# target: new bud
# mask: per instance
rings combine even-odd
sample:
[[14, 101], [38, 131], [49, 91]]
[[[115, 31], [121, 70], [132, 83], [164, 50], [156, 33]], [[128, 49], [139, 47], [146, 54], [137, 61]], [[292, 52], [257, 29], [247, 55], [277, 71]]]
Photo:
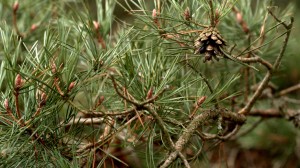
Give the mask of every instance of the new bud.
[[159, 23], [157, 16], [160, 14], [158, 13], [157, 13], [156, 9], [153, 9], [152, 13], [152, 17], [153, 21], [156, 25], [158, 28], [159, 26], [160, 28]]
[[99, 106], [103, 103], [105, 98], [103, 97], [105, 96], [101, 96], [98, 101], [97, 105]]
[[185, 20], [189, 21], [191, 18], [190, 11], [189, 7], [187, 7], [184, 12], [184, 16]]
[[51, 70], [54, 75], [56, 72], [56, 68], [57, 70], [56, 64], [53, 62], [51, 66]]
[[70, 91], [74, 88], [75, 84], [75, 82], [71, 82], [68, 88], [68, 91]]
[[13, 12], [16, 13], [19, 7], [19, 5], [18, 1], [14, 1], [16, 2], [13, 4]]
[[9, 109], [9, 104], [8, 99], [5, 99], [4, 101], [4, 105], [5, 109]]
[[148, 99], [152, 98], [153, 94], [153, 88], [150, 88], [147, 94], [147, 99]]
[[197, 101], [197, 106], [201, 106], [206, 99], [206, 96], [204, 96], [200, 97]]
[[152, 17], [154, 20], [157, 19], [157, 14], [156, 9], [153, 9], [152, 13]]
[[220, 15], [219, 10], [216, 9], [215, 14], [215, 22], [214, 20], [215, 24], [216, 26], [219, 22]]
[[36, 30], [38, 26], [36, 24], [32, 24], [30, 30], [32, 32]]
[[100, 26], [99, 22], [95, 21], [93, 21], [94, 29], [97, 30], [101, 27]]
[[105, 97], [103, 96], [102, 95], [99, 99], [99, 102], [103, 103], [102, 102], [104, 101]]
[[15, 79], [15, 87], [16, 89], [20, 89], [22, 86], [22, 78], [20, 74], [17, 74], [17, 75]]
[[47, 97], [46, 93], [42, 92], [41, 96], [41, 100], [40, 105], [43, 106], [46, 104]]
[[101, 105], [104, 101], [105, 97], [103, 96], [101, 96], [98, 100], [96, 106], [97, 107]]
[[236, 18], [238, 22], [238, 23], [242, 23], [243, 22], [242, 15], [239, 11], [237, 14], [236, 12]]

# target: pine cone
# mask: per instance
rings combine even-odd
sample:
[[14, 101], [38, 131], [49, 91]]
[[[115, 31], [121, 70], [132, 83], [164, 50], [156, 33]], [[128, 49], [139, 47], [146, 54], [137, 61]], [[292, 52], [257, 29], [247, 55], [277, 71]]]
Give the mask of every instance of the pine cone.
[[212, 58], [214, 58], [218, 61], [217, 55], [221, 55], [220, 56], [224, 55], [221, 49], [222, 47], [226, 45], [224, 40], [217, 29], [213, 27], [210, 27], [203, 30], [203, 31], [195, 41], [194, 45], [195, 47], [195, 53], [193, 54], [204, 54], [205, 57], [204, 62], [212, 60]]

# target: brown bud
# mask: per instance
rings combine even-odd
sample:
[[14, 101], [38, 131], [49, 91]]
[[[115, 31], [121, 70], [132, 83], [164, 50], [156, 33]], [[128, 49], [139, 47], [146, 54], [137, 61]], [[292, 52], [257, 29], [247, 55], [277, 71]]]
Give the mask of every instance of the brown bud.
[[105, 98], [106, 97], [102, 96], [99, 98], [99, 102], [103, 102]]
[[150, 88], [147, 94], [147, 97], [145, 98], [149, 99], [152, 98], [153, 94], [153, 88]]
[[46, 93], [42, 92], [41, 96], [41, 100], [40, 105], [43, 106], [46, 104], [47, 97]]
[[152, 13], [152, 17], [154, 20], [157, 19], [157, 13], [156, 9], [153, 9]]
[[96, 106], [96, 107], [100, 106], [103, 102], [105, 98], [106, 97], [102, 96], [98, 99]]
[[215, 14], [215, 24], [216, 26], [219, 22], [220, 15], [219, 10], [216, 9]]
[[187, 7], [184, 12], [184, 16], [185, 20], [189, 21], [191, 18], [190, 11], [189, 7]]
[[42, 100], [46, 100], [47, 98], [47, 97], [46, 93], [42, 92], [41, 98]]
[[99, 22], [95, 21], [93, 21], [94, 29], [97, 30], [101, 27], [100, 26]]
[[8, 99], [5, 99], [4, 102], [4, 106], [6, 110], [10, 109]]
[[238, 22], [238, 23], [242, 23], [243, 22], [242, 15], [239, 11], [237, 14], [236, 12], [236, 18]]
[[36, 24], [32, 24], [30, 30], [31, 32], [35, 31], [38, 27]]
[[152, 17], [153, 21], [159, 29], [160, 25], [158, 19], [159, 13], [155, 10], [157, 9], [153, 9], [152, 13]]
[[220, 17], [220, 14], [218, 9], [216, 9], [215, 13], [215, 17], [218, 18]]
[[51, 65], [51, 70], [54, 75], [56, 72], [56, 68], [57, 70], [56, 64], [53, 62]]
[[246, 34], [249, 33], [249, 29], [247, 24], [245, 23], [247, 22], [242, 22], [242, 28], [243, 30]]
[[19, 5], [18, 1], [14, 1], [16, 2], [13, 4], [13, 12], [16, 13], [19, 7]]
[[200, 97], [197, 101], [197, 106], [201, 106], [206, 99], [206, 96], [204, 96]]
[[76, 83], [75, 82], [71, 82], [68, 88], [68, 91], [71, 91], [74, 87]]
[[20, 74], [17, 74], [17, 75], [15, 79], [15, 87], [16, 89], [20, 89], [22, 86], [22, 78]]

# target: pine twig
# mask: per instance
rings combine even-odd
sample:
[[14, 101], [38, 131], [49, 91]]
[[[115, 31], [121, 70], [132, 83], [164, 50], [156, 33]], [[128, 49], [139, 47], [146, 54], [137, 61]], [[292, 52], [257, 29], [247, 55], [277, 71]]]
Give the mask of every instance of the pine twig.
[[273, 70], [273, 68], [272, 64], [260, 57], [256, 56], [254, 57], [247, 58], [239, 57], [234, 57], [237, 59], [242, 62], [247, 63], [259, 63], [266, 67], [268, 70]]
[[286, 36], [284, 40], [283, 45], [278, 55], [274, 64], [273, 65], [273, 70], [268, 70], [264, 78], [257, 89], [254, 94], [251, 98], [247, 103], [244, 108], [239, 111], [238, 113], [241, 114], [245, 114], [249, 113], [256, 101], [262, 93], [265, 88], [270, 80], [274, 71], [277, 70], [281, 62], [281, 60], [285, 52], [290, 35], [294, 20], [292, 17], [289, 25], [287, 25], [283, 22], [280, 21], [276, 16], [272, 15], [275, 19], [277, 21], [283, 25], [287, 30]]
[[130, 99], [126, 96], [121, 93], [118, 88], [118, 84], [116, 82], [114, 77], [112, 76], [114, 75], [111, 75], [111, 79], [113, 84], [113, 86], [117, 94], [122, 98], [135, 106], [140, 107], [140, 105], [136, 100], [132, 100]]
[[300, 90], [300, 83], [295, 85], [280, 91], [276, 96], [277, 97], [283, 96], [290, 93], [295, 91]]
[[[206, 121], [210, 119], [218, 117], [220, 114], [225, 119], [231, 120], [232, 121], [239, 125], [243, 124], [246, 120], [245, 116], [235, 113], [230, 112], [226, 112], [219, 110], [210, 110], [212, 111], [207, 111], [200, 114], [195, 117], [190, 123], [181, 135], [175, 144], [175, 148], [176, 150], [170, 153], [161, 166], [160, 164], [160, 168], [167, 168], [178, 156], [180, 151], [181, 152], [184, 148], [184, 147], [188, 142], [193, 134], [196, 132], [197, 128], [201, 125]], [[236, 130], [233, 132], [236, 133]], [[230, 134], [230, 136], [232, 135], [234, 134]]]
[[146, 110], [150, 112], [150, 113], [156, 121], [158, 125], [162, 131], [164, 138], [165, 139], [168, 146], [169, 150], [175, 149], [174, 142], [173, 142], [169, 133], [165, 127], [165, 125], [162, 119], [161, 118], [153, 108], [152, 106], [146, 105], [145, 106], [144, 105], [145, 109]]
[[125, 128], [130, 124], [136, 119], [137, 119], [137, 116], [134, 117], [129, 120], [124, 124], [117, 129], [113, 132], [112, 132], [103, 139], [101, 139], [95, 143], [90, 143], [85, 145], [77, 150], [76, 152], [80, 154], [81, 153], [92, 148], [94, 148], [102, 146], [108, 142], [111, 138]]
[[227, 140], [233, 136], [239, 131], [240, 127], [238, 124], [237, 124], [233, 130], [225, 135], [221, 136], [217, 134], [202, 133], [198, 132], [198, 135], [202, 138], [200, 139], [207, 140], [218, 139], [223, 141]]
[[254, 130], [264, 119], [265, 118], [260, 118], [259, 120], [254, 123], [251, 127], [246, 130], [242, 132], [241, 132], [235, 136], [234, 136], [229, 139], [231, 140], [244, 136]]

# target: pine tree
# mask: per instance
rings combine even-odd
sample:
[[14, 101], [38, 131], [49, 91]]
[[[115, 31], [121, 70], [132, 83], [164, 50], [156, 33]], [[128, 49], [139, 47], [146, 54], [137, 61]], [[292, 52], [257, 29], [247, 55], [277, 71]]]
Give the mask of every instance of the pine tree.
[[[262, 121], [258, 117], [277, 117], [290, 119], [295, 126], [299, 126], [299, 114], [290, 103], [274, 105], [278, 100], [298, 89], [297, 87], [278, 90], [272, 81], [278, 77], [282, 62], [288, 55], [287, 46], [293, 26], [292, 7], [281, 10], [264, 1], [244, 1], [226, 0], [222, 1], [202, 0], [155, 0], [153, 4], [143, 0], [131, 1], [62, 1], [56, 0], [34, 1], [17, 1], [5, 0], [0, 2], [0, 44], [1, 69], [0, 74], [1, 91], [0, 136], [0, 164], [4, 167], [182, 167], [210, 166], [207, 158], [210, 148], [214, 148], [224, 141], [241, 141], [243, 135], [249, 133]], [[113, 16], [116, 5], [135, 19], [132, 24]]]

